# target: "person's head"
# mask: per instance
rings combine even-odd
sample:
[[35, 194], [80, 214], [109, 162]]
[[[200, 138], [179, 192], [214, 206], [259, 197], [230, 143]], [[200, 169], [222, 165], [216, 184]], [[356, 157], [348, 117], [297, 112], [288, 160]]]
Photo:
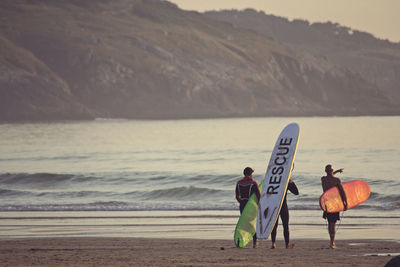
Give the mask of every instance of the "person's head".
[[327, 164], [329, 165], [326, 165], [325, 170], [326, 173], [328, 174], [332, 174], [333, 173], [333, 169], [331, 164]]
[[250, 177], [254, 171], [251, 167], [246, 167], [243, 172], [244, 175], [248, 177]]

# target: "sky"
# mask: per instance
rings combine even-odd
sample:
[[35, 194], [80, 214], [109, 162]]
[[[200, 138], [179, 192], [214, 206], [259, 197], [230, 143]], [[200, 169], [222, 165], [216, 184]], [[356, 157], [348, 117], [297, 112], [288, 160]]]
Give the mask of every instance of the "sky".
[[194, 0], [168, 0], [178, 5], [181, 9], [190, 10], [195, 10], [201, 12], [210, 10], [231, 9], [236, 9], [241, 10], [247, 8], [252, 8], [259, 11], [263, 11], [267, 14], [284, 17], [290, 20], [297, 19], [303, 19], [312, 22], [325, 22], [330, 21], [356, 30], [368, 32], [381, 39], [387, 39], [393, 42], [400, 42], [400, 0], [202, 0], [198, 1]]

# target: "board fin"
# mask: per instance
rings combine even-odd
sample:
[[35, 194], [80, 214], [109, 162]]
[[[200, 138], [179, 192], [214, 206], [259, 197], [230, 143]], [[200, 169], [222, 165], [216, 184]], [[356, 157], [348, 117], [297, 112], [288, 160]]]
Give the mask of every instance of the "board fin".
[[264, 218], [267, 218], [269, 212], [269, 208], [267, 207], [264, 211]]

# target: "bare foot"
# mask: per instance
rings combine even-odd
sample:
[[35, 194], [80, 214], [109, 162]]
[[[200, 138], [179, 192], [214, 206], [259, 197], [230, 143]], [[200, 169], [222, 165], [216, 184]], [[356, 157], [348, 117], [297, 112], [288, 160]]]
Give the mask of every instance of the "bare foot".
[[294, 248], [294, 244], [288, 244], [287, 246], [286, 244], [286, 249], [290, 249]]
[[330, 246], [331, 249], [335, 249], [336, 247], [335, 243], [332, 243]]
[[271, 248], [271, 249], [275, 249], [276, 248], [276, 244], [277, 243], [273, 242]]

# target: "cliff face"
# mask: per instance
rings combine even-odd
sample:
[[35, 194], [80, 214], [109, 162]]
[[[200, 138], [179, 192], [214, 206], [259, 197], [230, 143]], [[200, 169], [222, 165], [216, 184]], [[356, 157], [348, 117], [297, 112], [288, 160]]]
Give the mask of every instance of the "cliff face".
[[248, 116], [399, 114], [398, 102], [391, 102], [386, 92], [363, 76], [331, 63], [331, 61], [300, 50], [295, 50], [262, 34], [233, 26], [229, 23], [217, 21], [200, 13], [184, 11], [165, 1], [147, 0], [136, 0], [24, 1], [5, 0], [0, 2], [0, 106], [0, 121], [83, 119], [98, 117], [121, 118], [148, 118], [157, 119]]
[[258, 12], [251, 9], [240, 11], [230, 10], [215, 12], [207, 12], [205, 15], [216, 20], [228, 22], [237, 27], [253, 30], [259, 34], [272, 38], [298, 51], [304, 51], [318, 58], [324, 59], [342, 68], [349, 69], [350, 71], [359, 75], [365, 80], [374, 85], [384, 94], [389, 98], [392, 104], [396, 105], [400, 105], [400, 43], [394, 43], [376, 38], [371, 34], [352, 29], [332, 22], [311, 24], [307, 21], [301, 20], [296, 20], [290, 21], [285, 18], [268, 15], [263, 12]]

